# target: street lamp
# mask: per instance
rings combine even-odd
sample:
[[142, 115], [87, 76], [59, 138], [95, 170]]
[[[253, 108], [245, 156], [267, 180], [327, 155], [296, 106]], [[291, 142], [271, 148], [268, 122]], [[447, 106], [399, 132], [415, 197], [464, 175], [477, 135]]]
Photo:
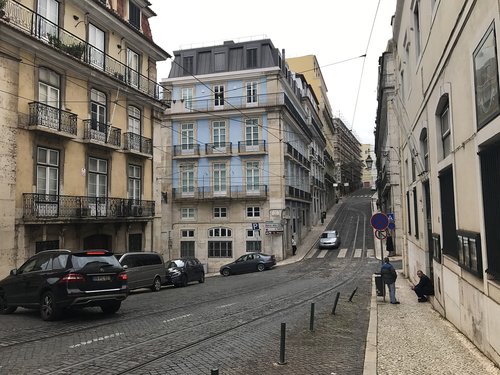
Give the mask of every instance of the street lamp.
[[368, 155], [368, 156], [365, 161], [366, 167], [366, 169], [371, 170], [372, 168], [373, 162], [373, 158], [372, 160], [371, 155]]

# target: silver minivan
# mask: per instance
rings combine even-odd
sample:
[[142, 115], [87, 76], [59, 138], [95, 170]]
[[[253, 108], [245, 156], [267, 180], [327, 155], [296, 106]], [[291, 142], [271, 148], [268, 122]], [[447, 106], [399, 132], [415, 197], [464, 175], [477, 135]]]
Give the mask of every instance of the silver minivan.
[[128, 280], [128, 286], [129, 290], [144, 288], [149, 288], [153, 291], [159, 291], [165, 282], [165, 277], [166, 275], [163, 257], [159, 254], [155, 252], [128, 252], [130, 253], [114, 254], [124, 269], [126, 269]]

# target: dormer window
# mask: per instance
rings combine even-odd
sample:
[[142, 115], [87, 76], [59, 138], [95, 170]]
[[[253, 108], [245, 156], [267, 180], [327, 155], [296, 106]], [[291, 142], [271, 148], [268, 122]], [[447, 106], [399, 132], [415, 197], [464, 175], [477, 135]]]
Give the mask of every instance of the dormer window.
[[140, 9], [136, 4], [131, 1], [129, 1], [129, 23], [136, 28], [140, 30], [140, 22], [141, 14]]

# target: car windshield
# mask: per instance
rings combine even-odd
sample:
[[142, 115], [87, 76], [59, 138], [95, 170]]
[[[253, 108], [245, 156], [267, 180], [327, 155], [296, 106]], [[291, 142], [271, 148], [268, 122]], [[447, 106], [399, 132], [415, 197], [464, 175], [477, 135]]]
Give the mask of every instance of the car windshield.
[[337, 236], [336, 232], [324, 232], [323, 234], [322, 232], [321, 238], [333, 238], [337, 237]]
[[87, 253], [83, 253], [79, 254], [72, 254], [72, 264], [75, 269], [80, 269], [91, 263], [99, 263], [108, 265], [113, 266], [121, 267], [118, 261], [112, 254], [106, 255], [91, 255]]
[[174, 260], [170, 261], [167, 267], [168, 268], [180, 267], [184, 267], [185, 264], [183, 260], [177, 259], [179, 260]]

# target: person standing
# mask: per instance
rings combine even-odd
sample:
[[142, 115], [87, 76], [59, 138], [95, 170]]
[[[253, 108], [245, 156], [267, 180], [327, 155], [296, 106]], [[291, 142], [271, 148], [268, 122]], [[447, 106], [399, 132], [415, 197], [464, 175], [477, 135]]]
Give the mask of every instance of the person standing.
[[394, 245], [392, 236], [389, 232], [386, 239], [386, 249], [388, 253], [388, 256], [394, 256]]
[[418, 302], [424, 302], [428, 301], [427, 296], [432, 295], [434, 295], [434, 291], [432, 283], [429, 277], [422, 272], [424, 271], [418, 270], [416, 275], [420, 278], [419, 283], [414, 286], [411, 287], [412, 290], [414, 290], [418, 297]]
[[297, 246], [296, 241], [293, 235], [292, 236], [291, 240], [292, 248], [292, 253], [293, 257], [295, 255], [297, 250]]
[[393, 304], [399, 304], [400, 302], [396, 300], [396, 290], [395, 284], [397, 277], [397, 272], [393, 266], [390, 262], [388, 257], [384, 257], [384, 263], [381, 268], [381, 272], [382, 281], [387, 285], [389, 289], [390, 303]]

